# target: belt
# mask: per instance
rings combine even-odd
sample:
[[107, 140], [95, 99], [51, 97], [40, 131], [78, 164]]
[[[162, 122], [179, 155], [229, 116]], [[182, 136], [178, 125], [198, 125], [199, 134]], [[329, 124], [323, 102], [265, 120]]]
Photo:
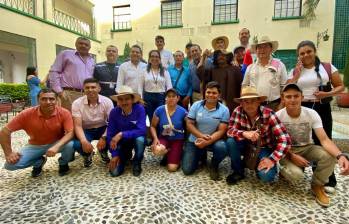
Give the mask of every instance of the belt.
[[63, 90], [73, 91], [78, 92], [83, 92], [83, 90], [75, 88], [69, 87], [62, 87]]
[[313, 103], [317, 103], [321, 101], [318, 99], [305, 99], [301, 101], [303, 102], [301, 103], [305, 102], [306, 103], [310, 102]]
[[278, 99], [271, 101], [264, 101], [263, 104], [266, 105], [272, 103], [280, 103], [281, 101], [281, 100], [279, 97]]
[[109, 82], [103, 81], [99, 81], [100, 84], [116, 84], [116, 82]]

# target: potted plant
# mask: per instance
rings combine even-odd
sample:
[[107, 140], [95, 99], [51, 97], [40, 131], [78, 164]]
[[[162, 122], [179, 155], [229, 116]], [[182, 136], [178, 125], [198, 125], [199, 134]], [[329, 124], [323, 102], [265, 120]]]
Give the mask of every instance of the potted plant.
[[340, 93], [336, 98], [338, 106], [341, 107], [349, 108], [349, 91], [348, 93], [349, 85], [349, 49], [348, 49], [346, 57], [346, 62], [345, 67], [343, 71], [344, 77], [343, 81], [346, 88], [346, 92]]

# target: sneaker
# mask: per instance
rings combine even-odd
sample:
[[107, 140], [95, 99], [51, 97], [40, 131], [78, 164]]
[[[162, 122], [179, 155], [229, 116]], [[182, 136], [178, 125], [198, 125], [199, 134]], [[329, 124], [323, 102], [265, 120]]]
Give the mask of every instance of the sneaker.
[[41, 176], [42, 172], [42, 169], [44, 165], [47, 161], [47, 157], [45, 156], [43, 156], [41, 157], [42, 161], [41, 165], [38, 167], [33, 167], [33, 169], [31, 175], [34, 178]]
[[322, 206], [324, 207], [328, 207], [330, 204], [330, 200], [328, 196], [326, 194], [324, 188], [324, 186], [320, 185], [312, 185], [311, 188], [312, 192], [315, 196], [316, 198], [316, 202]]
[[70, 169], [68, 165], [59, 165], [59, 169], [58, 173], [59, 171], [59, 176], [63, 176], [68, 174], [70, 170]]
[[329, 194], [335, 194], [336, 192], [336, 191], [335, 187], [329, 186], [324, 186], [324, 191]]
[[92, 166], [92, 160], [94, 153], [93, 151], [92, 153], [91, 153], [88, 155], [83, 156], [84, 160], [84, 167], [87, 168]]
[[140, 176], [140, 175], [142, 171], [141, 166], [139, 163], [138, 165], [134, 165], [133, 168], [133, 175], [137, 177]]
[[211, 180], [216, 181], [220, 180], [219, 172], [218, 168], [210, 167], [209, 169], [209, 173]]
[[245, 176], [243, 175], [241, 175], [235, 172], [233, 172], [233, 173], [229, 175], [226, 179], [227, 184], [229, 185], [233, 185], [237, 184], [237, 183], [245, 178]]
[[110, 157], [109, 159], [108, 152], [106, 151], [100, 151], [99, 153], [101, 158], [103, 162], [107, 164], [108, 163], [110, 162]]

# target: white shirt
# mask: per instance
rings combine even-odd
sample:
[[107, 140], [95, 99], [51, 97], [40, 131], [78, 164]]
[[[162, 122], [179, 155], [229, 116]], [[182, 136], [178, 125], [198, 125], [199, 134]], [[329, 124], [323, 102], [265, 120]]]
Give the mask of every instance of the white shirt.
[[154, 93], [161, 93], [165, 92], [172, 87], [171, 79], [169, 74], [167, 70], [164, 71], [164, 76], [161, 76], [159, 72], [156, 73], [151, 70], [148, 72], [145, 70], [142, 74], [142, 76], [140, 86], [140, 90], [142, 91]]
[[301, 106], [301, 113], [299, 117], [295, 118], [290, 117], [287, 112], [286, 107], [276, 112], [277, 115], [280, 120], [285, 126], [290, 136], [291, 136], [292, 146], [305, 146], [313, 143], [312, 134], [312, 129], [322, 128], [323, 127], [321, 119], [317, 112], [315, 110]]
[[264, 66], [261, 65], [258, 60], [252, 64], [247, 67], [243, 82], [242, 81], [242, 86], [252, 86], [256, 88], [259, 95], [267, 96], [267, 101], [272, 101], [276, 100], [280, 98], [280, 93], [287, 80], [287, 73], [285, 65], [278, 59], [271, 58], [268, 64]]
[[174, 65], [175, 61], [174, 60], [173, 54], [170, 51], [163, 49], [160, 52], [161, 58], [161, 62], [163, 66], [163, 67], [167, 69], [170, 65]]
[[[303, 91], [304, 99], [307, 100], [313, 100], [317, 99], [314, 93], [319, 90], [320, 83], [320, 79], [315, 71], [315, 67], [314, 67], [310, 69], [304, 68], [302, 68], [300, 76], [301, 77], [297, 80], [297, 84], [302, 91]], [[329, 77], [325, 69], [322, 64], [320, 64], [319, 69], [319, 73], [321, 77], [322, 81], [322, 85], [326, 85], [329, 80]], [[291, 70], [288, 76], [288, 80], [293, 78], [293, 70]], [[331, 74], [332, 74], [338, 70], [332, 65], [331, 66]]]
[[126, 85], [132, 88], [132, 90], [136, 93], [142, 94], [142, 92], [140, 92], [139, 87], [140, 82], [142, 73], [146, 70], [146, 64], [140, 61], [136, 67], [131, 61], [129, 61], [120, 65], [118, 73], [117, 83], [116, 88], [116, 92], [119, 92], [119, 90], [122, 85]]
[[72, 115], [73, 117], [77, 117], [82, 119], [82, 128], [85, 129], [97, 128], [108, 125], [107, 124], [108, 118], [109, 118], [109, 114], [110, 112], [113, 108], [114, 107], [112, 102], [111, 99], [101, 95], [98, 95], [98, 102], [96, 105], [92, 105], [88, 104], [87, 96], [85, 95], [75, 100], [72, 105]]

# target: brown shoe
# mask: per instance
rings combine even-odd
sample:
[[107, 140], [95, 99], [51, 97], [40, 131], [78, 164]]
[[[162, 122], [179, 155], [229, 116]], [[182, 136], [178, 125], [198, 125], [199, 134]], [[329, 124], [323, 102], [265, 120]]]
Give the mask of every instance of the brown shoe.
[[316, 202], [322, 206], [324, 207], [328, 207], [330, 204], [330, 200], [326, 193], [325, 194], [324, 186], [318, 185], [312, 185], [311, 188], [312, 192], [315, 196], [316, 198]]

